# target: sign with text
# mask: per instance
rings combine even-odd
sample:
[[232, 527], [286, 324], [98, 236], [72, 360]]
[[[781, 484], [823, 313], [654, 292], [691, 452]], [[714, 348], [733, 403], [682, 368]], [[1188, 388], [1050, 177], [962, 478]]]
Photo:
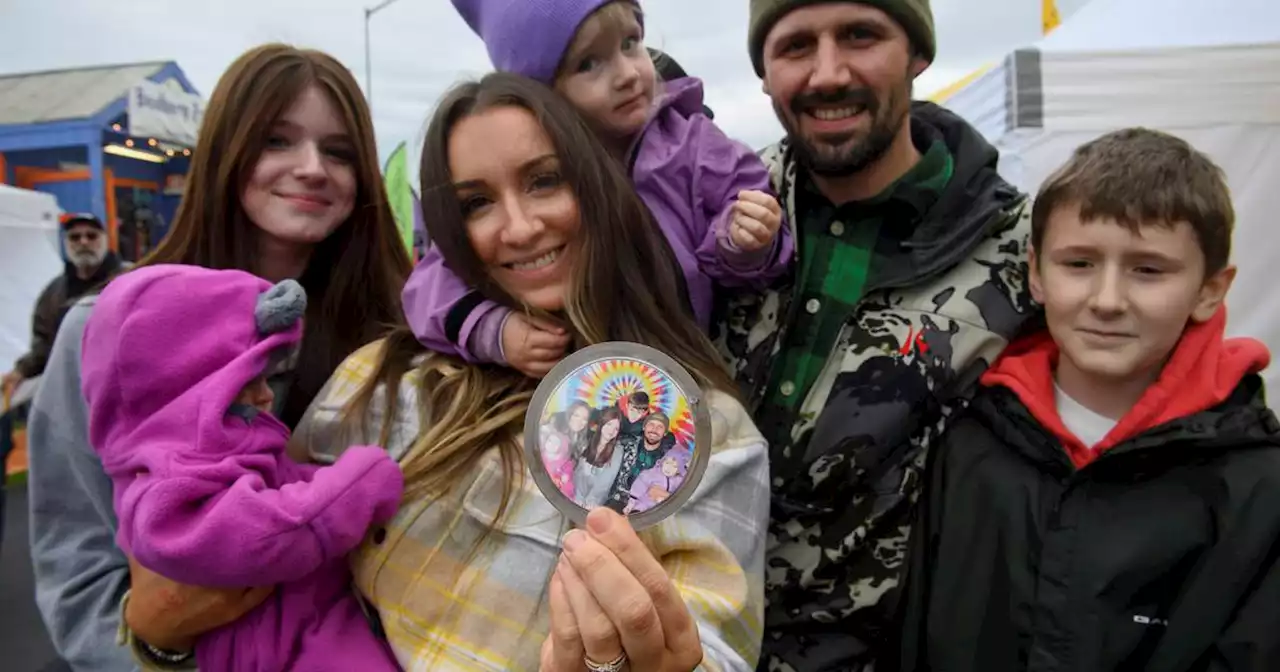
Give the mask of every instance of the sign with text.
[[127, 108], [130, 135], [137, 137], [151, 137], [187, 146], [195, 146], [199, 128], [204, 113], [204, 103], [199, 96], [186, 92], [174, 83], [159, 83], [144, 81], [130, 89]]

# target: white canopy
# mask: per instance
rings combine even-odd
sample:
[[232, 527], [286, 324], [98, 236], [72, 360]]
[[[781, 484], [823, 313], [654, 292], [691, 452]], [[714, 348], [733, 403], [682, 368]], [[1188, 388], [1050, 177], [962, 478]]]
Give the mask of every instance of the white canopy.
[[[975, 125], [1001, 151], [1001, 173], [1031, 194], [1081, 144], [1107, 132], [1128, 126], [1145, 126], [1177, 134], [1207, 154], [1225, 170], [1236, 206], [1237, 226], [1233, 241], [1233, 261], [1240, 270], [1228, 300], [1230, 333], [1260, 338], [1280, 359], [1280, 294], [1274, 294], [1270, 265], [1280, 262], [1280, 238], [1270, 231], [1280, 207], [1280, 0], [1092, 0], [1036, 45], [1017, 51], [947, 99], [946, 106]], [[1266, 372], [1268, 387], [1280, 390], [1279, 364]]]
[[32, 314], [39, 294], [51, 280], [63, 271], [64, 266], [60, 251], [58, 216], [60, 212], [56, 199], [51, 195], [0, 184], [0, 372], [8, 371], [16, 359], [26, 353], [30, 347]]

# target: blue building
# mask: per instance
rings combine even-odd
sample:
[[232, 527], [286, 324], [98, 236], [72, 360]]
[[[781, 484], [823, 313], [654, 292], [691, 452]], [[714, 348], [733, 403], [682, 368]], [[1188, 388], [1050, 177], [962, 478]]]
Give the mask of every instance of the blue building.
[[137, 260], [166, 234], [180, 198], [205, 103], [175, 62], [154, 62], [7, 75], [0, 75], [0, 182], [53, 194], [64, 211], [90, 211], [106, 221], [112, 246], [124, 259]]

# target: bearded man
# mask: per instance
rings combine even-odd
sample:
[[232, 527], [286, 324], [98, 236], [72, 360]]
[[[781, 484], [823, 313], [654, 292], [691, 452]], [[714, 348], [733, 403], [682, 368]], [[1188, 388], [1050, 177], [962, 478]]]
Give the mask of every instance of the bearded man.
[[997, 151], [963, 120], [934, 104], [912, 101], [912, 84], [936, 55], [933, 19], [927, 0], [750, 0], [749, 51], [787, 137], [762, 152], [797, 242], [792, 274], [764, 293], [741, 292], [724, 298], [715, 336], [743, 386], [759, 428], [770, 442], [774, 493], [767, 553], [765, 633], [760, 670], [803, 671], [891, 669], [897, 646], [894, 612], [929, 448], [966, 403], [980, 375], [1036, 310], [1026, 290], [1026, 255], [1030, 224], [1029, 199], [997, 175]]

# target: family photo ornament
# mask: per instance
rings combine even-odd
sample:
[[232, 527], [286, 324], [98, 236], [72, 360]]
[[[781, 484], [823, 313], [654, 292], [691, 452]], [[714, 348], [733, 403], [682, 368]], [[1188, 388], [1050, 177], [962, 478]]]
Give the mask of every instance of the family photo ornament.
[[604, 506], [626, 515], [636, 531], [659, 522], [676, 511], [687, 501], [700, 482], [708, 462], [711, 445], [711, 420], [702, 392], [688, 371], [668, 355], [648, 346], [626, 342], [606, 342], [582, 349], [561, 361], [538, 385], [527, 413], [524, 438], [526, 459], [536, 484], [549, 501], [579, 527], [591, 509]]

